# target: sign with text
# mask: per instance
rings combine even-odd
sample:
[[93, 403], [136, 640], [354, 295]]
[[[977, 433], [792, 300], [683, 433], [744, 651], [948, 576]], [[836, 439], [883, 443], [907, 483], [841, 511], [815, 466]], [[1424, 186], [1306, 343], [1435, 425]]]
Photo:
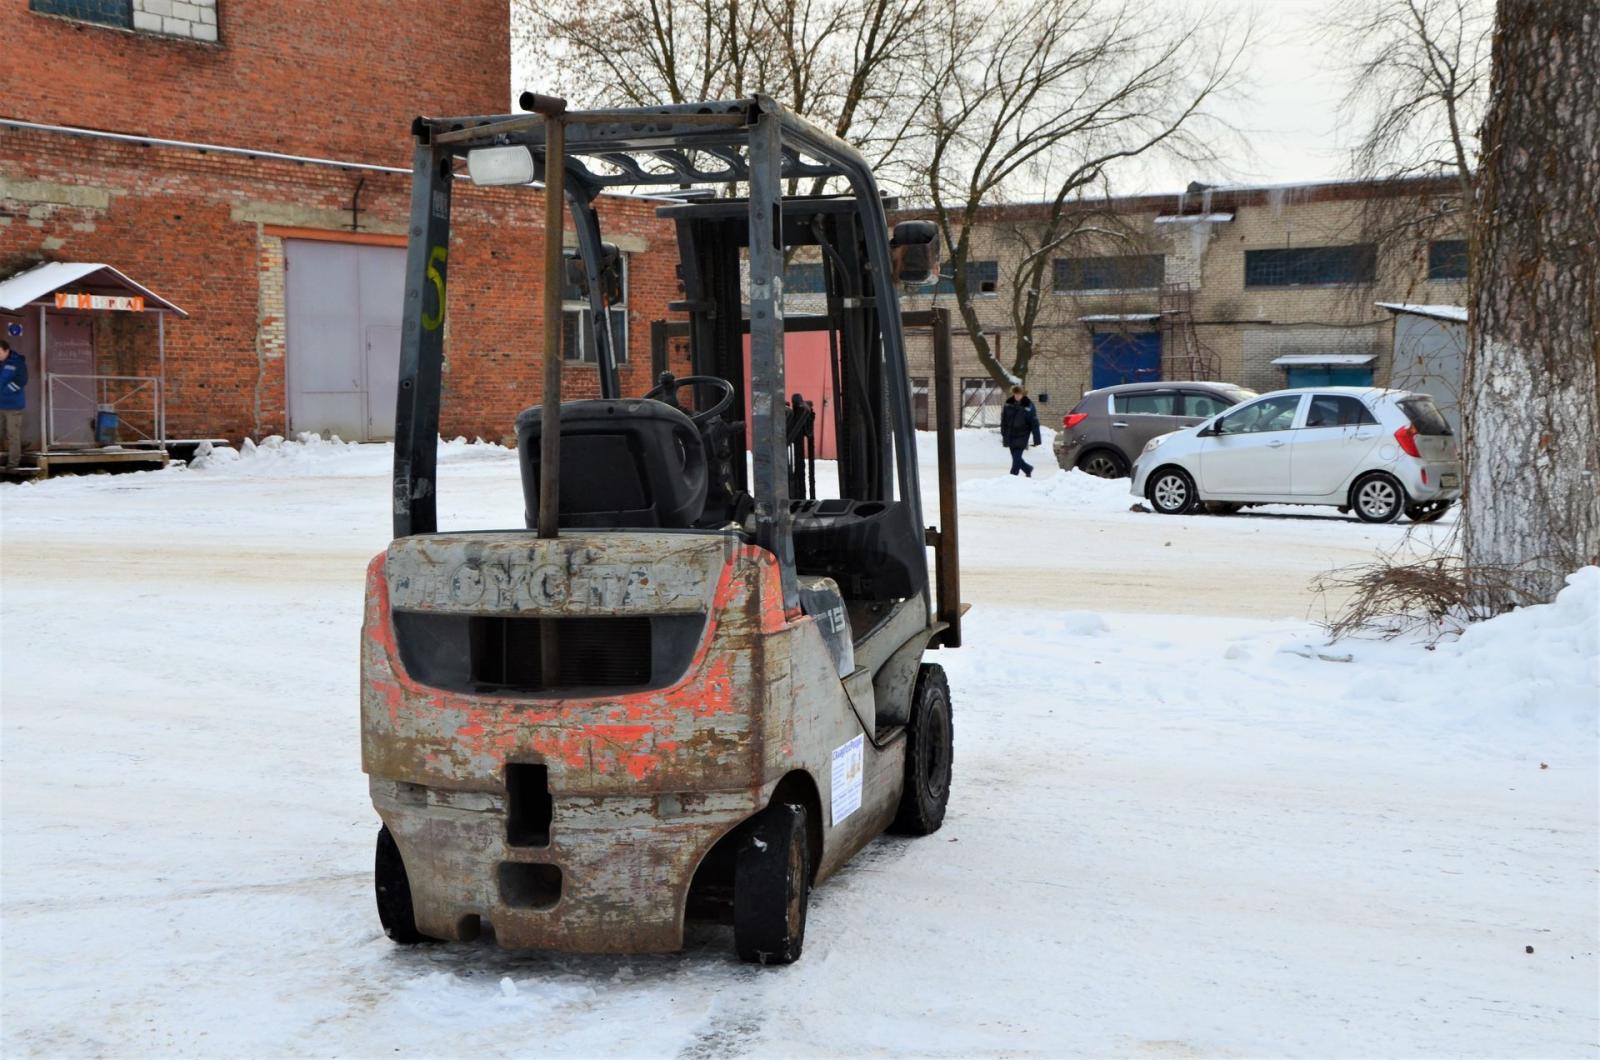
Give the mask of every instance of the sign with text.
[[56, 308], [63, 309], [127, 311], [140, 312], [144, 310], [144, 296], [119, 296], [56, 292], [55, 297]]

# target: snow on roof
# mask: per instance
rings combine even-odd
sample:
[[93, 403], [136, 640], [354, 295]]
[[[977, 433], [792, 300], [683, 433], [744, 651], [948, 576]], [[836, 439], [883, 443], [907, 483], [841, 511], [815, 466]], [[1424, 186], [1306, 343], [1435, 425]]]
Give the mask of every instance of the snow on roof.
[[1271, 364], [1283, 366], [1308, 365], [1338, 365], [1357, 366], [1369, 364], [1375, 360], [1375, 355], [1367, 354], [1295, 354], [1281, 356], [1273, 360]]
[[1212, 212], [1199, 214], [1166, 214], [1158, 215], [1154, 220], [1154, 224], [1201, 223], [1224, 223], [1234, 221], [1235, 214], [1231, 212]]
[[1437, 305], [1376, 302], [1377, 306], [1395, 313], [1411, 314], [1449, 322], [1467, 323], [1469, 317], [1465, 307], [1450, 305]]
[[189, 315], [181, 308], [134, 281], [113, 267], [102, 263], [62, 262], [45, 262], [0, 282], [0, 310], [15, 311], [70, 285], [79, 284], [90, 286], [118, 288], [144, 297], [148, 308], [169, 310], [185, 317]]
[[1115, 314], [1109, 313], [1105, 314], [1091, 314], [1078, 317], [1078, 321], [1086, 323], [1117, 322], [1147, 322], [1159, 319], [1162, 314], [1156, 313], [1137, 313]]

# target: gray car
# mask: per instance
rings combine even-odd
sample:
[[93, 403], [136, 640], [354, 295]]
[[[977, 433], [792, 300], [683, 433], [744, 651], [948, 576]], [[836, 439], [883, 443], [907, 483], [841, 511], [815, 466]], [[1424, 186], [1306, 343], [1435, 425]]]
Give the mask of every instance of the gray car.
[[1063, 424], [1054, 441], [1054, 453], [1062, 469], [1078, 468], [1101, 478], [1124, 478], [1145, 445], [1153, 437], [1193, 425], [1241, 401], [1257, 396], [1255, 392], [1232, 384], [1209, 382], [1151, 382], [1117, 385], [1088, 392], [1063, 419]]

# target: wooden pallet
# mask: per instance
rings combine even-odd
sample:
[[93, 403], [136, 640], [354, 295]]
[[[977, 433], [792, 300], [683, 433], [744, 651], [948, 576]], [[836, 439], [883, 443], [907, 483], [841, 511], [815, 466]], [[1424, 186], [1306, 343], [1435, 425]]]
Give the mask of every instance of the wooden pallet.
[[36, 466], [34, 470], [33, 477], [43, 479], [65, 472], [156, 470], [167, 466], [170, 461], [169, 453], [160, 449], [85, 449], [49, 451], [33, 454]]

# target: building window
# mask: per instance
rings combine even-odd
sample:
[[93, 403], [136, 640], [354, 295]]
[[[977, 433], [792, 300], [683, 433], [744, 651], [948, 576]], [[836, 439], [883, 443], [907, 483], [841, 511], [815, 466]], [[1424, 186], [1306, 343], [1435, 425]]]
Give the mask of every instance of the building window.
[[1429, 243], [1428, 262], [1428, 280], [1460, 280], [1466, 278], [1468, 269], [1467, 244], [1466, 240], [1440, 240]]
[[914, 426], [916, 430], [926, 431], [930, 429], [930, 396], [929, 377], [921, 376], [912, 376], [911, 381]]
[[[563, 304], [562, 353], [564, 361], [572, 363], [595, 364], [597, 347], [591, 336], [592, 322], [587, 296], [576, 269], [568, 269], [562, 293]], [[620, 261], [622, 272], [622, 301], [609, 307], [612, 337], [615, 344], [615, 360], [618, 365], [626, 364], [628, 357], [628, 313], [627, 308], [629, 267], [628, 256], [623, 254]]]
[[1053, 263], [1053, 287], [1056, 292], [1071, 292], [1148, 289], [1159, 287], [1164, 279], [1164, 255], [1150, 254], [1056, 259]]
[[85, 22], [125, 29], [132, 29], [132, 0], [29, 0], [29, 9], [35, 12], [63, 17]]
[[140, 33], [210, 43], [218, 43], [217, 0], [29, 0], [30, 9], [37, 12], [120, 29], [131, 29]]
[[[996, 294], [998, 289], [998, 260], [976, 260], [967, 262], [968, 281], [970, 293], [976, 296], [991, 296]], [[941, 266], [940, 277], [934, 288], [935, 294], [954, 294], [954, 262], [946, 262]]]
[[1245, 287], [1358, 284], [1371, 283], [1375, 276], [1376, 251], [1374, 243], [1342, 246], [1252, 250], [1245, 253]]
[[784, 269], [784, 289], [787, 294], [822, 294], [826, 292], [823, 266], [822, 262], [791, 262]]
[[961, 427], [991, 427], [999, 425], [1007, 394], [990, 377], [966, 377], [961, 379]]

